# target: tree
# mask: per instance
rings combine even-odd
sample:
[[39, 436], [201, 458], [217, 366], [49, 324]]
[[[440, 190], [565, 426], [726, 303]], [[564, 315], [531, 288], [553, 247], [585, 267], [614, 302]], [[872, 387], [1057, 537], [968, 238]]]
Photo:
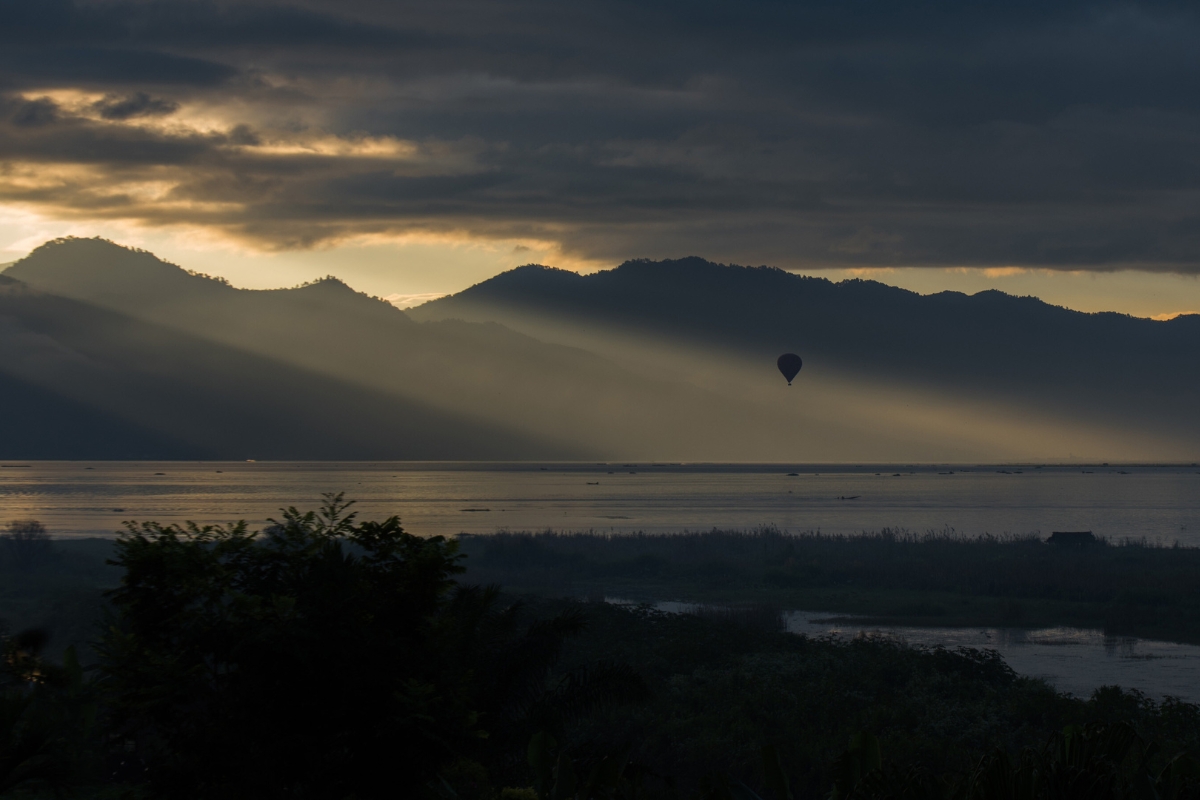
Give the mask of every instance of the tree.
[[95, 727], [96, 710], [90, 684], [86, 682], [73, 648], [68, 648], [61, 667], [44, 662], [41, 654], [49, 638], [45, 631], [30, 629], [10, 636], [0, 629], [0, 795], [49, 789], [59, 796], [66, 790], [98, 782], [101, 770]]
[[228, 526], [133, 524], [117, 542], [114, 563], [126, 570], [120, 586], [109, 594], [116, 614], [100, 645], [104, 691], [115, 729], [146, 763], [147, 775], [157, 796], [200, 798], [361, 798], [410, 796], [439, 781], [439, 769], [481, 732], [470, 689], [471, 671], [461, 660], [465, 621], [449, 611], [458, 604], [453, 576], [461, 571], [455, 542], [406, 534], [397, 517], [360, 524], [339, 495], [329, 496], [320, 512], [301, 513], [292, 508], [260, 534], [251, 533], [244, 523]]

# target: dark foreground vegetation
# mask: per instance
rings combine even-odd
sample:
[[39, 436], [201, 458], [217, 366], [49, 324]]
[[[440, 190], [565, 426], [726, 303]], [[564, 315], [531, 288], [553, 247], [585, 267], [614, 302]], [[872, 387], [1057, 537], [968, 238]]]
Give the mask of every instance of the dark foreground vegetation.
[[54, 633], [48, 642], [49, 654], [60, 660], [67, 646], [74, 645], [81, 657], [88, 657], [105, 591], [116, 586], [121, 578], [121, 569], [105, 562], [114, 554], [112, 539], [51, 540], [42, 526], [34, 520], [12, 521], [0, 530], [0, 622], [14, 630], [41, 629]]
[[[465, 800], [565, 800], [569, 798], [963, 798], [1200, 798], [1200, 707], [1105, 687], [1086, 701], [1059, 694], [1043, 682], [1017, 676], [991, 651], [910, 648], [882, 638], [838, 642], [787, 635], [752, 615], [668, 615], [643, 607], [507, 594], [481, 584], [462, 568], [476, 559], [495, 568], [495, 554], [539, 539], [498, 538], [498, 550], [464, 559], [457, 542], [411, 536], [394, 519], [361, 523], [337, 497], [316, 514], [289, 510], [269, 528], [131, 526], [112, 550], [116, 582], [86, 658], [73, 645], [54, 658], [54, 643], [38, 630], [6, 631], [0, 661], [0, 796], [124, 798], [461, 798]], [[35, 585], [39, 571], [65, 582], [71, 570], [95, 592], [109, 573], [88, 571], [28, 524], [0, 538], [0, 572]]]
[[463, 539], [471, 580], [499, 583], [512, 590], [562, 596], [617, 596], [645, 600], [767, 604], [782, 608], [856, 613], [885, 621], [930, 625], [1076, 626], [1102, 628], [1113, 633], [1200, 644], [1200, 549], [1152, 546], [1138, 540], [1115, 543], [1098, 540], [1084, 547], [1049, 544], [1037, 537], [959, 537], [951, 531], [921, 534], [897, 530], [851, 537], [815, 534], [789, 535], [771, 528], [750, 532], [713, 532], [677, 535], [531, 534], [507, 533]]

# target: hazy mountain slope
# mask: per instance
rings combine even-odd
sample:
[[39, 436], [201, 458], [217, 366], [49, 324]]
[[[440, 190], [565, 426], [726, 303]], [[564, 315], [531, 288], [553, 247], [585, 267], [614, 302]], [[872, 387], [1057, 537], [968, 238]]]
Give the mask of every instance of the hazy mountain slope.
[[[83, 301], [203, 340], [337, 381], [361, 391], [390, 398], [538, 443], [537, 447], [482, 447], [505, 458], [537, 457], [732, 457], [736, 454], [722, 443], [695, 437], [696, 430], [710, 429], [737, 412], [736, 406], [686, 386], [637, 375], [584, 351], [536, 340], [498, 326], [449, 322], [418, 324], [388, 303], [357, 293], [333, 278], [291, 290], [241, 291], [214, 279], [189, 274], [146, 253], [131, 251], [104, 241], [75, 239], [48, 243], [4, 273], [48, 293]], [[461, 448], [449, 447], [432, 457], [463, 458]], [[400, 448], [394, 457], [417, 457]]]
[[576, 452], [349, 384], [114, 312], [38, 291], [0, 275], [0, 419], [0, 458], [201, 458], [320, 459], [569, 457]]
[[[55, 397], [98, 414], [96, 425], [130, 424], [130, 440], [207, 455], [263, 458], [543, 458], [789, 461], [967, 461], [1081, 458], [1104, 460], [1195, 460], [1200, 451], [1200, 421], [1194, 411], [1200, 374], [1200, 318], [1158, 323], [1115, 315], [1086, 315], [999, 293], [920, 295], [862, 280], [837, 284], [762, 268], [725, 267], [698, 260], [629, 263], [591, 276], [525, 267], [406, 313], [330, 279], [286, 290], [244, 291], [99, 239], [50, 242], [3, 273], [13, 279], [0, 306], [0, 376]], [[790, 349], [807, 360], [796, 386], [788, 388], [774, 369], [774, 357]], [[28, 412], [37, 400], [11, 401]]]
[[70, 399], [45, 388], [25, 382], [0, 371], [0, 459], [9, 460], [31, 459], [62, 460], [87, 459], [195, 459], [206, 454], [200, 447], [179, 442], [82, 402]]
[[1161, 322], [1113, 314], [1085, 314], [992, 290], [971, 296], [950, 292], [927, 296], [869, 281], [832, 282], [820, 278], [800, 277], [777, 269], [724, 266], [692, 258], [660, 262], [632, 261], [612, 270], [585, 276], [534, 266], [516, 269], [455, 295], [435, 300], [409, 312], [416, 319], [496, 317], [508, 312], [515, 321], [521, 312], [600, 322], [713, 344], [768, 352], [795, 346], [811, 359], [839, 359], [933, 377], [947, 374], [988, 376], [999, 380], [1060, 375], [1125, 384], [1145, 372], [1170, 383], [1183, 376], [1164, 367], [1200, 363], [1200, 316]]
[[[1087, 426], [1076, 438], [1084, 453], [1137, 452], [1144, 457], [1188, 457], [1200, 451], [1200, 425], [1194, 410], [1200, 398], [1200, 316], [1159, 322], [1114, 314], [1085, 314], [993, 291], [970, 296], [949, 292], [927, 296], [869, 281], [833, 282], [793, 275], [777, 269], [725, 266], [693, 258], [661, 262], [631, 261], [613, 270], [585, 276], [536, 266], [518, 268], [459, 293], [410, 310], [413, 319], [492, 320], [537, 336], [590, 348], [612, 359], [685, 374], [702, 371], [705, 358], [749, 358], [770, 374], [777, 354], [790, 350], [803, 354], [806, 363], [798, 385], [819, 394], [825, 382], [842, 381], [849, 401], [866, 393], [912, 392], [890, 404], [880, 399], [859, 423], [884, 433], [911, 418], [922, 406], [975, 404], [980, 429], [992, 427], [995, 441], [1018, 440], [1038, 418], [1050, 429], [1073, 421]], [[657, 358], [644, 352], [656, 348], [670, 357]]]

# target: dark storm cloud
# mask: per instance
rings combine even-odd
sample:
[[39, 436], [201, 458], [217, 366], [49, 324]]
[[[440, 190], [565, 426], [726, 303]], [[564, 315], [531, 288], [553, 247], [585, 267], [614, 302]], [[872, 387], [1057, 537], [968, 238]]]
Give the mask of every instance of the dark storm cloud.
[[11, 124], [19, 128], [32, 127], [40, 127], [58, 121], [59, 108], [53, 101], [47, 98], [41, 98], [32, 100], [0, 98], [0, 108]]
[[107, 96], [93, 105], [94, 109], [98, 111], [101, 117], [108, 120], [124, 120], [147, 116], [164, 116], [175, 112], [179, 107], [178, 103], [160, 98], [155, 98], [144, 92], [138, 92], [125, 97], [114, 95]]
[[[255, 2], [0, 0], [0, 85], [5, 91], [0, 158], [20, 180], [0, 181], [4, 199], [56, 207], [60, 213], [210, 225], [266, 247], [301, 246], [350, 234], [442, 229], [483, 236], [552, 239], [579, 256], [609, 260], [699, 252], [717, 259], [793, 266], [1004, 265], [1200, 272], [1200, 21], [1191, 3], [661, 2], [510, 0]], [[156, 203], [140, 202], [122, 183], [169, 182]], [[56, 164], [55, 183], [40, 186], [20, 165]], [[71, 106], [66, 89], [93, 93]]]
[[156, 85], [214, 86], [222, 84], [236, 75], [236, 69], [204, 59], [178, 56], [144, 49], [77, 47], [30, 47], [0, 44], [0, 86], [11, 89], [53, 86], [79, 86], [86, 87]]

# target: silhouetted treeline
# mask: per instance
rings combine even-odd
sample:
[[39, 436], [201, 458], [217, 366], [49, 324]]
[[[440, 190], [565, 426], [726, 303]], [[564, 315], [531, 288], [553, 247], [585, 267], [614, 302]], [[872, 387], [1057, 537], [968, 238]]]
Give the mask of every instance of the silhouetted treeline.
[[[1200, 785], [1200, 706], [1107, 687], [1085, 700], [1057, 693], [1043, 681], [1017, 676], [995, 652], [920, 648], [867, 636], [848, 641], [805, 638], [777, 631], [766, 614], [688, 615], [563, 598], [517, 597], [475, 583], [467, 572], [458, 541], [412, 536], [396, 520], [360, 521], [333, 495], [319, 513], [288, 510], [268, 528], [131, 525], [109, 552], [120, 577], [88, 658], [71, 646], [61, 659], [48, 657], [50, 642], [44, 632], [0, 630], [0, 794], [17, 797], [168, 798], [440, 798], [444, 800], [782, 799], [786, 797], [957, 797], [1197, 797]], [[29, 542], [48, 559], [38, 566], [25, 558], [5, 561], [7, 574], [64, 576], [69, 556], [29, 522], [16, 524], [0, 541], [8, 554]], [[757, 558], [789, 543], [772, 531], [753, 536], [679, 537], [696, 565], [737, 544]], [[872, 547], [1033, 548], [1028, 541], [958, 544], [939, 538], [872, 537]], [[491, 558], [533, 546], [546, 553], [563, 537], [496, 538]], [[1016, 782], [1029, 790], [1023, 796], [1003, 793]], [[821, 546], [864, 545], [825, 537]], [[559, 563], [530, 555], [534, 569]], [[656, 540], [639, 536], [625, 546], [644, 547]]]
[[1140, 541], [1103, 542], [1083, 548], [1052, 545], [1037, 537], [963, 537], [948, 531], [921, 534], [891, 530], [855, 536], [786, 533], [766, 527], [755, 531], [717, 531], [668, 535], [508, 533], [463, 538], [472, 580], [497, 582], [524, 590], [571, 596], [612, 595], [661, 599], [771, 602], [792, 608], [829, 609], [929, 621], [935, 624], [1076, 624], [1107, 627], [1115, 632], [1165, 636], [1200, 642], [1200, 548], [1153, 546]]
[[[840, 780], [848, 744], [865, 731], [879, 743], [881, 774], [931, 778], [959, 788], [972, 774], [1001, 757], [1017, 762], [1041, 751], [1068, 726], [1127, 726], [1146, 744], [1155, 743], [1146, 769], [1157, 776], [1176, 753], [1200, 753], [1200, 707], [1175, 700], [1156, 702], [1138, 693], [1107, 687], [1082, 700], [1058, 693], [1042, 681], [1017, 676], [995, 652], [964, 649], [914, 648], [885, 638], [861, 637], [845, 641], [806, 638], [733, 621], [587, 602], [588, 630], [564, 650], [564, 666], [602, 656], [635, 664], [649, 685], [652, 699], [646, 704], [596, 713], [576, 727], [569, 743], [580, 751], [630, 748], [630, 759], [673, 779], [682, 796], [724, 797], [722, 788], [743, 783], [765, 798], [780, 798], [763, 766], [763, 747], [770, 747], [795, 797], [822, 797]], [[979, 780], [974, 793], [910, 793], [911, 797], [1008, 797]], [[861, 786], [858, 797], [891, 797], [876, 786]], [[1074, 796], [1049, 790], [1028, 796], [1054, 798]], [[566, 601], [546, 601], [548, 613]], [[1076, 777], [1093, 777], [1085, 768]], [[865, 768], [850, 785], [871, 771]]]

